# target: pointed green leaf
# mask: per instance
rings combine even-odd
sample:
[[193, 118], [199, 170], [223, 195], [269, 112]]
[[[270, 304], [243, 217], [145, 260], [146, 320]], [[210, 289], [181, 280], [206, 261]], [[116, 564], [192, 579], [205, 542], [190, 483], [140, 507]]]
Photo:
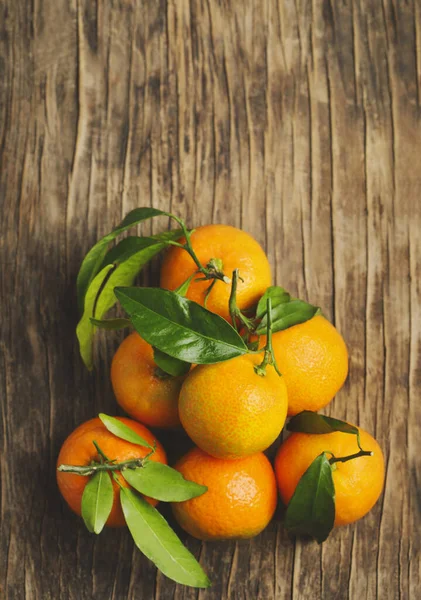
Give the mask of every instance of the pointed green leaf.
[[98, 534], [101, 532], [110, 514], [112, 508], [114, 495], [112, 483], [109, 474], [104, 471], [97, 471], [89, 480], [84, 489], [81, 504], [81, 513], [88, 531]]
[[116, 418], [100, 413], [98, 416], [107, 429], [109, 431], [118, 437], [132, 443], [152, 449], [152, 446], [145, 440], [128, 426]]
[[148, 461], [144, 467], [133, 469], [127, 469], [123, 472], [123, 476], [133, 488], [145, 495], [161, 501], [172, 502], [179, 502], [188, 500], [201, 495], [207, 491], [207, 487], [185, 479], [178, 471], [164, 464], [152, 461]]
[[95, 329], [90, 320], [93, 314], [93, 310], [96, 299], [102, 287], [111, 276], [114, 266], [111, 264], [103, 268], [96, 276], [90, 284], [85, 297], [85, 310], [83, 315], [76, 328], [76, 333], [78, 340], [80, 354], [86, 367], [90, 370], [93, 368], [92, 343]]
[[337, 431], [358, 435], [358, 428], [343, 421], [330, 417], [318, 414], [311, 411], [305, 410], [291, 418], [287, 425], [287, 430], [295, 432], [318, 434], [325, 434]]
[[187, 294], [190, 284], [195, 277], [197, 277], [197, 273], [194, 273], [188, 277], [176, 290], [173, 290], [179, 295], [184, 297]]
[[321, 453], [313, 462], [302, 476], [288, 505], [285, 517], [285, 527], [291, 533], [311, 536], [321, 543], [327, 538], [333, 527], [335, 518], [335, 493], [331, 466], [325, 453]]
[[[279, 304], [272, 310], [272, 330], [274, 333], [288, 328], [298, 324], [303, 323], [310, 319], [318, 313], [320, 309], [301, 300], [295, 299]], [[256, 330], [258, 334], [263, 334], [266, 332], [267, 322], [266, 314]]]
[[154, 288], [121, 288], [116, 288], [115, 293], [123, 307], [130, 316], [132, 324], [138, 332], [148, 343], [169, 355], [190, 363], [207, 364], [219, 362], [245, 354], [248, 350], [241, 337], [227, 321], [196, 303], [180, 296], [175, 292]]
[[86, 255], [82, 263], [77, 279], [77, 292], [79, 309], [82, 312], [84, 308], [84, 302], [87, 291], [92, 281], [99, 271], [107, 251], [109, 243], [115, 239], [119, 235], [131, 227], [145, 220], [159, 215], [170, 216], [168, 213], [149, 207], [143, 207], [131, 211], [117, 227], [110, 233], [97, 242]]
[[79, 341], [80, 353], [87, 368], [91, 370], [93, 366], [92, 351], [92, 345], [95, 328], [91, 321], [91, 317], [100, 321], [106, 313], [116, 302], [114, 287], [121, 285], [131, 285], [138, 274], [147, 262], [153, 258], [160, 251], [167, 246], [167, 241], [177, 236], [180, 232], [166, 232], [155, 238], [147, 238], [148, 242], [145, 246], [142, 241], [142, 249], [129, 255], [129, 251], [124, 251], [123, 255], [127, 258], [121, 263], [117, 262], [109, 263], [105, 259], [105, 265], [89, 284], [84, 301], [84, 309], [83, 314], [77, 326], [76, 332]]
[[142, 250], [160, 242], [159, 236], [146, 237], [130, 236], [123, 239], [109, 250], [105, 256], [100, 268], [100, 270], [109, 264], [121, 264]]
[[100, 270], [109, 264], [121, 264], [139, 252], [158, 243], [172, 241], [179, 239], [183, 234], [182, 229], [176, 229], [178, 230], [166, 231], [148, 237], [130, 236], [123, 239], [108, 251], [99, 269]]
[[93, 325], [101, 329], [110, 330], [119, 330], [131, 326], [131, 321], [125, 318], [106, 319], [100, 320], [91, 318], [90, 321]]
[[270, 297], [272, 304], [272, 309], [279, 305], [290, 301], [291, 296], [284, 288], [277, 286], [270, 286], [261, 298], [257, 306], [256, 313], [256, 317], [260, 319], [263, 318], [267, 311], [267, 301]]
[[188, 373], [191, 367], [191, 363], [187, 362], [181, 360], [168, 355], [154, 347], [154, 361], [156, 365], [166, 373], [170, 375], [175, 377], [182, 376]]
[[200, 565], [179, 539], [159, 512], [135, 492], [127, 488], [121, 488], [120, 493], [121, 503], [126, 522], [136, 545], [143, 554], [152, 561], [164, 575], [179, 583], [193, 587], [206, 588], [210, 586], [210, 582]]

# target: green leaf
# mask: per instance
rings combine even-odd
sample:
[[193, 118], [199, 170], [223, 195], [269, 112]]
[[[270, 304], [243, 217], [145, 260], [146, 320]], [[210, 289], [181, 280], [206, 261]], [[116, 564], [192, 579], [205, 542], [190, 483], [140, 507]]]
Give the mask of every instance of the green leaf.
[[133, 469], [127, 469], [123, 471], [123, 476], [131, 486], [141, 493], [158, 500], [169, 502], [178, 502], [185, 501], [203, 494], [207, 491], [207, 487], [185, 479], [178, 471], [164, 464], [158, 462], [148, 461], [144, 467]]
[[272, 310], [277, 306], [286, 302], [289, 302], [291, 297], [289, 293], [283, 288], [278, 286], [271, 286], [267, 288], [264, 294], [259, 301], [256, 311], [256, 317], [260, 319], [263, 318], [267, 311], [267, 301], [270, 297], [272, 304]]
[[198, 276], [198, 273], [194, 273], [188, 277], [176, 290], [173, 290], [179, 295], [184, 297], [187, 293], [191, 282], [194, 278]]
[[[305, 322], [310, 319], [318, 313], [319, 308], [297, 299], [290, 300], [291, 301], [279, 304], [272, 310], [272, 330], [274, 333], [278, 331], [284, 330], [292, 326]], [[263, 334], [266, 332], [267, 324], [267, 317], [265, 316], [260, 323], [256, 331], [259, 334]]]
[[143, 250], [160, 242], [172, 241], [180, 238], [183, 234], [181, 229], [170, 231], [166, 231], [159, 234], [148, 237], [131, 236], [127, 237], [122, 240], [108, 251], [100, 268], [101, 269], [109, 264], [115, 263], [119, 264], [126, 261], [132, 256]]
[[291, 418], [287, 425], [287, 430], [294, 432], [298, 432], [314, 434], [326, 434], [338, 431], [340, 432], [358, 435], [358, 428], [343, 421], [316, 413], [311, 411], [305, 410]]
[[127, 488], [121, 488], [120, 493], [121, 503], [126, 522], [136, 545], [143, 554], [153, 562], [164, 575], [179, 583], [198, 588], [206, 588], [210, 586], [210, 581], [195, 558], [185, 547], [160, 513], [135, 492]]
[[84, 308], [84, 302], [87, 291], [92, 281], [99, 271], [107, 251], [109, 243], [115, 239], [119, 235], [131, 227], [145, 220], [159, 215], [170, 216], [168, 213], [149, 207], [143, 207], [131, 211], [117, 227], [110, 233], [97, 242], [86, 255], [80, 268], [77, 279], [77, 293], [79, 309], [81, 313]]
[[99, 270], [100, 270], [109, 264], [121, 264], [138, 252], [152, 245], [156, 244], [159, 240], [155, 237], [148, 237], [130, 236], [123, 239], [109, 250], [105, 256]]
[[88, 531], [98, 534], [101, 532], [110, 514], [112, 508], [114, 495], [112, 483], [109, 474], [104, 471], [97, 471], [89, 480], [83, 491], [81, 506], [81, 512], [83, 519]]
[[114, 286], [131, 285], [143, 266], [167, 245], [167, 241], [178, 236], [179, 232], [166, 232], [155, 238], [147, 238], [147, 245], [142, 245], [142, 249], [128, 257], [127, 251], [123, 254], [127, 258], [121, 263], [117, 262], [106, 264], [91, 282], [85, 296], [83, 315], [78, 323], [76, 331], [79, 342], [80, 352], [86, 366], [91, 370], [93, 366], [92, 345], [95, 328], [90, 319], [94, 318], [100, 320], [115, 303]]
[[107, 429], [109, 431], [118, 437], [132, 443], [152, 449], [152, 446], [138, 434], [125, 424], [116, 418], [100, 413], [98, 416]]
[[198, 304], [180, 296], [175, 292], [154, 288], [116, 288], [115, 293], [123, 307], [131, 317], [131, 322], [143, 339], [166, 354], [190, 363], [207, 364], [219, 362], [245, 354], [248, 350], [242, 339], [230, 324], [221, 317], [207, 310]]
[[130, 327], [131, 323], [129, 319], [124, 318], [106, 319], [102, 320], [90, 318], [90, 322], [95, 326], [101, 329], [110, 330], [117, 330], [122, 329], [126, 327]]
[[333, 527], [335, 518], [335, 493], [331, 466], [325, 453], [321, 453], [312, 463], [301, 478], [288, 505], [285, 518], [285, 527], [291, 533], [313, 536], [320, 544], [327, 538]]
[[156, 365], [166, 373], [170, 375], [175, 377], [182, 376], [188, 373], [191, 367], [191, 363], [175, 358], [161, 351], [154, 347], [154, 361]]
[[[90, 284], [85, 297], [85, 310], [83, 315], [76, 328], [76, 333], [78, 340], [80, 354], [86, 367], [90, 370], [93, 368], [92, 343], [95, 329], [90, 320], [92, 316], [96, 299], [102, 287], [111, 276], [114, 267], [111, 263], [103, 269], [93, 280]], [[109, 302], [111, 307], [113, 302]]]

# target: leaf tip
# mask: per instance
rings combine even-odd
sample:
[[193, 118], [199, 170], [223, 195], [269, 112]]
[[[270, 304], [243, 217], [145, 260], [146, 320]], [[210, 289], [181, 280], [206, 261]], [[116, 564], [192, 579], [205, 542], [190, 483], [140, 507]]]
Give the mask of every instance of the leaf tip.
[[84, 520], [84, 523], [86, 528], [89, 533], [96, 533], [89, 522], [86, 520]]
[[103, 529], [103, 526], [99, 526], [101, 527], [95, 527], [91, 532], [95, 533], [97, 535], [101, 533]]
[[194, 496], [191, 497], [191, 499], [202, 496], [204, 494], [208, 491], [208, 487], [204, 485], [198, 484], [196, 484], [195, 492], [196, 492]]

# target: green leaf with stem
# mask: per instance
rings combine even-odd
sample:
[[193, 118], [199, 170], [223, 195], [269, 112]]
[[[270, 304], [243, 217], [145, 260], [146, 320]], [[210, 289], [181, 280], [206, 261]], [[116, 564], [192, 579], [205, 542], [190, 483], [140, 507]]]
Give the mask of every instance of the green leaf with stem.
[[271, 299], [269, 296], [267, 299], [267, 315], [266, 338], [266, 344], [264, 350], [264, 356], [263, 360], [261, 364], [254, 367], [255, 371], [258, 375], [263, 376], [266, 374], [266, 368], [268, 364], [272, 365], [275, 369], [278, 375], [281, 376], [281, 374], [277, 365], [272, 343], [272, 318]]
[[109, 264], [120, 264], [131, 258], [135, 254], [143, 250], [160, 242], [175, 240], [180, 236], [181, 230], [180, 229], [173, 231], [166, 231], [156, 235], [150, 236], [130, 236], [123, 239], [109, 250], [105, 256], [103, 263], [101, 265], [100, 270]]
[[145, 440], [138, 434], [128, 426], [116, 418], [100, 413], [98, 416], [107, 429], [109, 431], [118, 437], [132, 443], [152, 449], [154, 448]]
[[81, 506], [81, 514], [88, 531], [98, 534], [101, 532], [110, 514], [112, 508], [114, 495], [112, 483], [109, 474], [104, 471], [100, 471], [91, 476], [83, 491]]
[[178, 471], [162, 463], [151, 461], [147, 461], [144, 467], [133, 470], [124, 470], [123, 476], [131, 486], [141, 493], [160, 501], [173, 502], [178, 502], [185, 501], [203, 494], [207, 491], [207, 487], [185, 479]]
[[206, 588], [210, 586], [210, 582], [203, 570], [192, 554], [188, 551], [160, 513], [133, 490], [126, 488], [120, 488], [120, 499], [125, 519], [134, 541], [139, 550], [156, 565], [163, 574], [176, 582], [196, 588]]
[[142, 250], [132, 255], [121, 264], [115, 263], [106, 264], [90, 284], [85, 296], [84, 311], [82, 317], [77, 325], [76, 332], [79, 342], [80, 353], [86, 366], [91, 370], [93, 366], [92, 353], [92, 344], [95, 328], [90, 318], [101, 320], [107, 311], [115, 305], [116, 299], [114, 293], [114, 287], [118, 285], [131, 285], [138, 274], [144, 266], [150, 260], [167, 245], [167, 242], [175, 232], [167, 232], [161, 236], [163, 241], [154, 240], [148, 245], [144, 246]]
[[166, 232], [155, 238], [148, 238], [148, 243], [139, 251], [133, 254], [123, 262], [106, 264], [90, 283], [86, 293], [83, 314], [77, 326], [76, 332], [79, 341], [80, 353], [87, 368], [91, 370], [93, 366], [92, 345], [95, 328], [90, 318], [101, 320], [108, 310], [113, 307], [116, 302], [114, 287], [121, 285], [125, 286], [133, 283], [135, 278], [146, 263], [150, 260], [167, 245], [168, 240], [175, 236], [178, 232]]
[[279, 305], [290, 301], [291, 297], [289, 293], [283, 288], [278, 286], [269, 286], [259, 301], [256, 310], [256, 318], [261, 319], [264, 317], [267, 312], [267, 301], [270, 297], [272, 305], [272, 309]]
[[182, 376], [187, 374], [191, 367], [191, 363], [173, 357], [161, 351], [154, 347], [154, 361], [157, 366], [165, 373], [171, 376], [176, 377]]
[[131, 323], [129, 319], [124, 318], [106, 319], [101, 320], [92, 318], [89, 320], [92, 324], [100, 329], [111, 330], [119, 330], [127, 327], [131, 327]]
[[[288, 302], [278, 304], [274, 309], [272, 315], [272, 329], [273, 333], [286, 329], [295, 325], [303, 323], [307, 321], [317, 314], [321, 310], [317, 307], [309, 304], [301, 300], [293, 299]], [[267, 313], [258, 326], [256, 330], [258, 334], [264, 333], [267, 325]]]
[[130, 316], [131, 322], [140, 335], [150, 344], [164, 353], [189, 363], [207, 364], [219, 362], [245, 354], [249, 351], [242, 339], [229, 323], [219, 316], [207, 310], [198, 304], [180, 296], [176, 293], [156, 288], [116, 288], [115, 293], [123, 307]]
[[229, 299], [229, 310], [233, 326], [237, 331], [237, 320], [239, 320], [241, 324], [245, 326], [248, 331], [252, 331], [254, 328], [254, 321], [251, 319], [245, 316], [239, 308], [237, 304], [236, 296], [238, 283], [238, 279], [242, 279], [239, 275], [239, 270], [235, 269], [232, 274], [231, 292]]
[[291, 418], [287, 425], [287, 430], [293, 432], [298, 432], [316, 434], [326, 434], [334, 432], [341, 432], [356, 435], [358, 446], [361, 450], [359, 431], [357, 427], [344, 421], [316, 413], [316, 412], [305, 410]]
[[285, 527], [292, 534], [310, 535], [320, 543], [326, 540], [333, 527], [335, 518], [335, 492], [331, 465], [324, 452], [315, 459], [302, 476], [288, 505], [285, 517]]
[[305, 410], [291, 418], [287, 426], [288, 431], [321, 434], [331, 433], [337, 431], [352, 434], [358, 434], [358, 428], [346, 422], [311, 411]]
[[79, 309], [83, 312], [85, 301], [85, 296], [90, 285], [100, 270], [108, 249], [108, 245], [119, 235], [128, 229], [147, 219], [157, 216], [171, 216], [167, 213], [150, 207], [145, 207], [132, 210], [115, 229], [96, 243], [86, 255], [83, 261], [77, 277], [77, 293]]

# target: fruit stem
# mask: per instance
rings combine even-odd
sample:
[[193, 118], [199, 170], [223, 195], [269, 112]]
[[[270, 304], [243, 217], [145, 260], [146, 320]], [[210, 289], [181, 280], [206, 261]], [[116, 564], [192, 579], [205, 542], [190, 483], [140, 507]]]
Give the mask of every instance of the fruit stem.
[[128, 468], [133, 469], [144, 466], [144, 459], [133, 459], [119, 463], [100, 463], [94, 462], [89, 465], [84, 466], [68, 465], [63, 464], [58, 467], [57, 471], [72, 473], [83, 476], [89, 476], [99, 471], [109, 471], [124, 470]]
[[93, 440], [93, 444], [102, 460], [102, 461], [107, 462], [111, 462], [110, 460], [101, 449], [95, 440]]
[[279, 376], [282, 376], [277, 365], [273, 349], [272, 340], [272, 307], [271, 300], [272, 299], [268, 298], [267, 303], [267, 325], [266, 344], [264, 350], [264, 356], [263, 360], [261, 364], [254, 367], [256, 373], [260, 376], [266, 376], [266, 367], [268, 364], [272, 365]]
[[203, 304], [204, 308], [207, 308], [207, 303], [211, 292], [216, 282], [216, 278], [215, 280], [214, 278], [208, 287], [205, 294], [204, 302]]
[[239, 276], [239, 270], [235, 269], [232, 274], [231, 291], [229, 299], [229, 311], [232, 321], [233, 327], [238, 331], [237, 323], [237, 319], [246, 327], [248, 331], [252, 331], [254, 328], [254, 324], [253, 320], [248, 318], [242, 313], [237, 304], [236, 295], [238, 282]]
[[220, 280], [226, 283], [230, 283], [229, 278], [225, 276], [218, 264], [219, 259], [211, 259], [209, 263], [205, 266], [202, 265], [195, 252], [192, 246], [191, 239], [191, 232], [189, 232], [183, 220], [173, 214], [172, 216], [182, 229], [186, 241], [184, 245], [180, 244], [177, 242], [168, 242], [169, 244], [178, 246], [183, 248], [188, 252], [198, 268], [198, 272], [202, 273], [206, 279]]
[[373, 456], [373, 452], [371, 451], [365, 451], [361, 449], [359, 452], [343, 457], [338, 457], [332, 456], [331, 460], [329, 458], [329, 462], [332, 466], [334, 463], [341, 462], [346, 462], [350, 460], [364, 456]]
[[155, 451], [156, 449], [155, 445], [150, 452], [142, 458], [131, 459], [117, 463], [106, 457], [106, 456], [94, 440], [93, 443], [98, 452], [102, 460], [107, 462], [92, 462], [91, 464], [83, 466], [77, 465], [71, 465], [61, 464], [57, 469], [58, 471], [63, 472], [72, 473], [83, 476], [90, 476], [99, 471], [123, 471], [127, 469], [134, 469], [144, 467], [149, 458]]

